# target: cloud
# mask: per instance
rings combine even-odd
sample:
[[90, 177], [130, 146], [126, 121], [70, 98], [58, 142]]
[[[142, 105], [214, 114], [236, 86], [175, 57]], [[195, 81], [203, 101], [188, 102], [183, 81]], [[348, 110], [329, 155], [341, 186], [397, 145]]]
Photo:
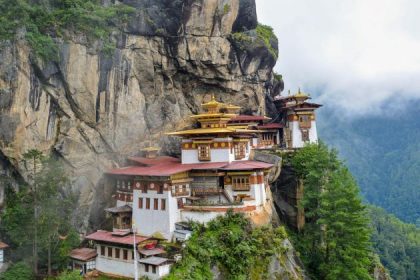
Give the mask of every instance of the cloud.
[[399, 110], [410, 100], [420, 99], [420, 16], [420, 1], [416, 0], [267, 0], [257, 0], [257, 5], [259, 21], [272, 26], [279, 39], [279, 60], [276, 66], [276, 71], [283, 74], [287, 89], [294, 91], [299, 87], [317, 95], [316, 100], [336, 107], [348, 114], [355, 115], [381, 112], [383, 108]]

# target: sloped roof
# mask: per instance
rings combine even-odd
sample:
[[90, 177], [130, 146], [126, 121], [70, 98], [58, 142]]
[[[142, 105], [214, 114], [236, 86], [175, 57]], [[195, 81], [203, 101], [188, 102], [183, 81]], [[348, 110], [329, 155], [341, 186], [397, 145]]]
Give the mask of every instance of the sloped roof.
[[229, 122], [242, 121], [261, 121], [268, 120], [271, 119], [265, 116], [244, 115], [239, 115], [237, 116], [232, 118]]
[[87, 261], [96, 257], [97, 255], [97, 253], [95, 249], [87, 248], [79, 248], [71, 251], [69, 255], [70, 258], [82, 261]]
[[126, 204], [126, 205], [121, 206], [117, 207], [114, 207], [105, 209], [105, 211], [112, 213], [123, 213], [132, 212], [132, 208], [131, 206]]
[[4, 249], [9, 247], [9, 245], [1, 241], [0, 242], [0, 249]]
[[243, 170], [244, 170], [265, 169], [270, 168], [274, 165], [272, 164], [271, 164], [263, 162], [247, 160], [248, 161], [235, 161], [220, 169], [228, 171]]
[[[128, 245], [133, 245], [133, 242], [134, 236], [132, 233], [124, 236], [113, 235], [112, 232], [104, 231], [100, 230], [98, 231], [93, 233], [85, 237], [87, 239], [99, 242], [104, 242], [117, 244]], [[151, 239], [149, 237], [139, 236], [141, 235], [136, 235], [136, 242], [137, 244], [149, 239]]]
[[153, 257], [144, 258], [139, 260], [139, 263], [155, 265], [161, 265], [169, 261], [169, 259], [165, 258], [158, 257], [152, 256]]

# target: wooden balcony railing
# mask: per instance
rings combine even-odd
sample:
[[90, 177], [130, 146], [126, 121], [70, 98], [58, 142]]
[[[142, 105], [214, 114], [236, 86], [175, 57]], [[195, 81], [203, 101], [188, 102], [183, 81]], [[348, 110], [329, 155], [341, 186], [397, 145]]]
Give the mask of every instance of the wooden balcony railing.
[[185, 190], [173, 191], [172, 194], [172, 196], [176, 197], [179, 196], [189, 196], [190, 194], [189, 190], [187, 189]]
[[234, 191], [249, 191], [250, 189], [250, 185], [248, 184], [236, 184], [232, 185], [233, 192]]
[[194, 196], [211, 195], [216, 195], [222, 193], [223, 193], [223, 189], [216, 187], [193, 187], [192, 190], [192, 195]]

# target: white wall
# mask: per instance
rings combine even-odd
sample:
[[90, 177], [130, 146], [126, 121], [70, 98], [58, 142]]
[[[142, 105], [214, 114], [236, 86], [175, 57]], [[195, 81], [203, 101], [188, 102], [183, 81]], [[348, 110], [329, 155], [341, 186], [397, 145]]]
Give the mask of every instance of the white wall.
[[[180, 213], [177, 204], [177, 199], [172, 196], [170, 191], [164, 191], [163, 194], [157, 194], [157, 191], [148, 190], [147, 193], [142, 193], [141, 190], [133, 190], [133, 222], [135, 223], [138, 233], [144, 235], [151, 235], [156, 232], [162, 233], [166, 238], [170, 240], [175, 229], [175, 222], [180, 221]], [[138, 201], [139, 197], [143, 197], [143, 208], [139, 209]], [[154, 210], [154, 199], [158, 197], [158, 210]], [[162, 199], [166, 199], [166, 205], [165, 210], [161, 210]], [[146, 198], [150, 198], [150, 209], [146, 209]]]
[[[133, 260], [126, 260], [128, 261], [114, 259], [103, 256], [98, 255], [96, 259], [96, 268], [98, 271], [114, 275], [124, 276], [125, 277], [134, 278], [134, 271]], [[130, 251], [129, 256], [131, 256], [131, 252]]]
[[[299, 148], [304, 147], [305, 142], [302, 141], [302, 136], [298, 121], [294, 121], [289, 124], [292, 128], [292, 141], [293, 148]], [[309, 130], [309, 142], [312, 143], [317, 143], [318, 141], [316, 126], [316, 121], [312, 120], [311, 123], [311, 127]]]
[[316, 122], [317, 121], [313, 120], [311, 122], [311, 128], [309, 132], [309, 135], [310, 143], [317, 143], [318, 141], [317, 130], [316, 126]]
[[191, 211], [182, 211], [181, 213], [182, 221], [188, 221], [190, 220], [202, 223], [207, 223], [218, 216], [224, 215], [226, 213], [222, 212], [209, 212]]
[[198, 159], [198, 150], [196, 149], [190, 149], [186, 150], [182, 149], [181, 154], [181, 160], [183, 164], [199, 163], [200, 162]]
[[159, 266], [156, 267], [156, 273], [153, 273], [152, 267], [153, 266], [149, 265], [149, 272], [146, 272], [145, 270], [145, 266], [144, 264], [140, 264], [140, 268], [139, 272], [141, 276], [146, 276], [150, 279], [152, 280], [159, 279], [164, 276], [170, 273], [170, 264], [167, 264]]
[[0, 263], [3, 263], [4, 261], [4, 250], [2, 249], [0, 249]]

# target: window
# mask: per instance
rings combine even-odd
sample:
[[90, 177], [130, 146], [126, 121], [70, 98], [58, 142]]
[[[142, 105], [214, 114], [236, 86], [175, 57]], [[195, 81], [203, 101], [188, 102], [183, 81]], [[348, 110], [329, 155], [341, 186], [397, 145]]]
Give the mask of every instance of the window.
[[158, 199], [154, 199], [154, 210], [158, 210]]
[[112, 250], [113, 248], [112, 247], [108, 247], [108, 257], [112, 257]]
[[246, 147], [244, 146], [247, 144], [243, 143], [239, 143], [235, 145], [234, 151], [235, 155], [235, 159], [243, 159], [245, 156]]
[[157, 194], [158, 193], [159, 194], [163, 194], [163, 189], [164, 189], [163, 185], [159, 185], [158, 188]]
[[126, 260], [128, 259], [128, 252], [125, 248], [123, 251], [123, 259]]
[[309, 131], [307, 130], [303, 130], [301, 131], [302, 135], [302, 141], [306, 142], [309, 141]]
[[104, 256], [105, 256], [105, 246], [101, 246], [101, 255]]
[[152, 265], [152, 273], [156, 274], [156, 266]]
[[143, 208], [143, 198], [138, 198], [138, 208], [141, 209]]
[[115, 248], [115, 258], [119, 259], [120, 257], [120, 249], [119, 248]]
[[311, 126], [311, 116], [309, 115], [300, 115], [299, 118], [299, 124], [300, 128], [310, 128]]
[[134, 250], [130, 252], [132, 252], [132, 260], [134, 260]]
[[237, 176], [232, 178], [232, 187], [234, 191], [248, 191], [250, 190], [249, 177], [245, 176]]
[[198, 148], [198, 159], [201, 161], [209, 161], [210, 159], [210, 146], [208, 145], [199, 145]]
[[166, 199], [161, 199], [161, 210], [164, 210], [162, 211], [166, 210]]
[[147, 264], [145, 264], [145, 272], [149, 272], [149, 265]]
[[150, 209], [150, 198], [146, 198], [146, 209]]
[[142, 189], [142, 193], [147, 193], [147, 184], [142, 184], [142, 188], [140, 189]]

